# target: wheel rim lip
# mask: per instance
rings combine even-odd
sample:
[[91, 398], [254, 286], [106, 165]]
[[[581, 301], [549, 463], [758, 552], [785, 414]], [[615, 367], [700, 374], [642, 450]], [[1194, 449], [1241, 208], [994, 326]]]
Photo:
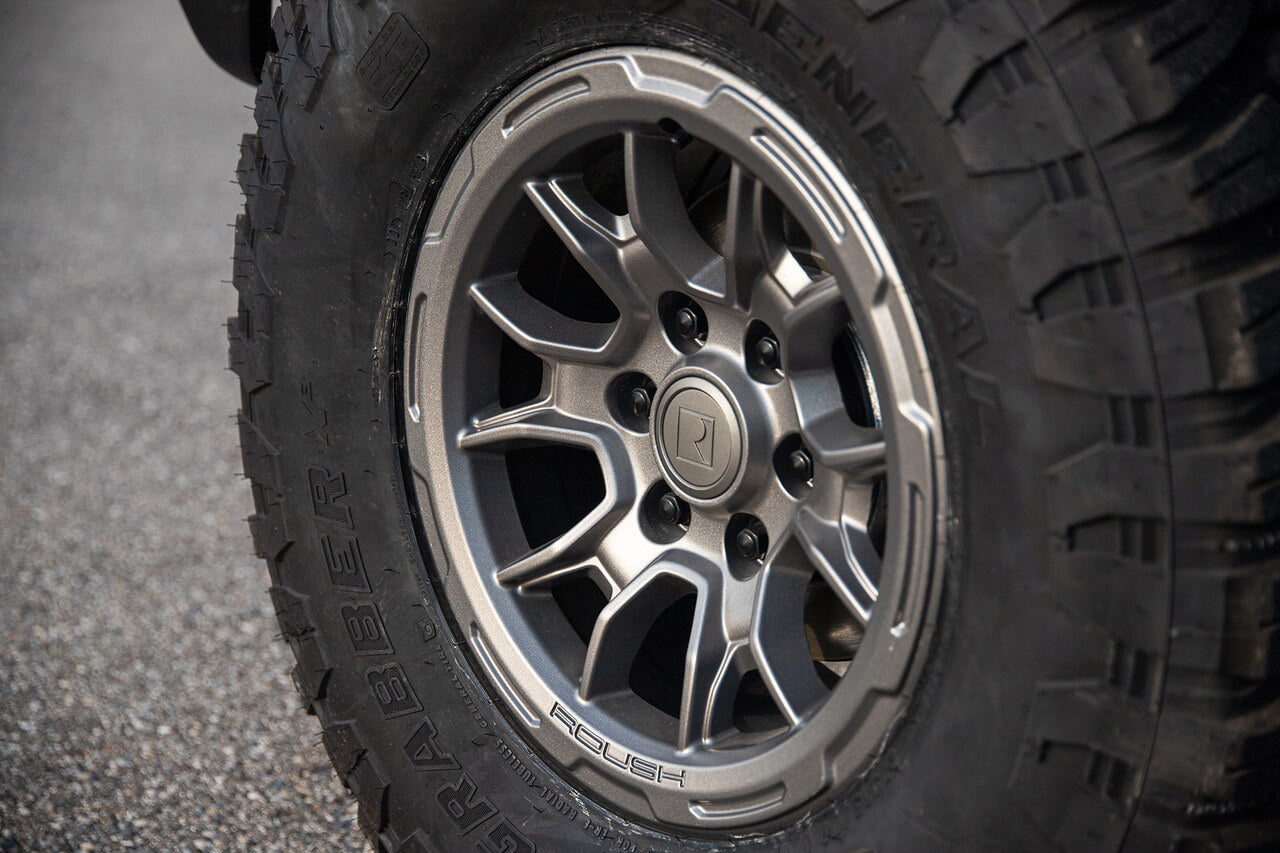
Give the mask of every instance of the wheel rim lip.
[[[807, 134], [779, 106], [739, 78], [705, 66], [696, 70], [718, 92], [730, 91], [745, 104], [772, 106], [765, 116], [795, 158], [809, 157], [822, 180], [838, 188], [838, 195], [803, 224], [827, 237], [841, 231], [841, 245], [854, 238], [867, 254], [862, 266], [880, 266], [876, 287], [890, 293], [867, 301], [855, 282], [837, 277], [851, 313], [873, 327], [888, 320], [907, 327], [915, 359], [892, 374], [906, 377], [909, 391], [884, 421], [899, 464], [914, 468], [907, 480], [923, 487], [900, 500], [896, 528], [909, 531], [907, 544], [900, 535], [888, 544], [883, 562], [914, 560], [912, 571], [896, 573], [882, 581], [881, 599], [897, 602], [894, 608], [876, 606], [866, 632], [871, 653], [859, 652], [839, 686], [806, 725], [787, 736], [791, 755], [822, 755], [821, 767], [804, 768], [794, 759], [782, 771], [789, 789], [774, 802], [763, 802], [748, 814], [700, 806], [695, 796], [662, 797], [608, 765], [594, 760], [564, 736], [556, 737], [546, 697], [574, 696], [576, 688], [543, 649], [529, 649], [516, 661], [493, 652], [520, 647], [516, 628], [528, 628], [516, 607], [494, 607], [497, 598], [511, 594], [477, 565], [497, 565], [489, 541], [474, 543], [459, 535], [483, 498], [476, 492], [475, 461], [458, 451], [454, 440], [430, 442], [419, 425], [434, 418], [448, 439], [465, 426], [450, 408], [450, 396], [462, 392], [456, 381], [419, 381], [417, 377], [439, 370], [447, 342], [432, 356], [433, 347], [417, 345], [427, 329], [453, 329], [465, 339], [471, 303], [431, 265], [433, 254], [421, 251], [412, 286], [405, 370], [407, 442], [417, 498], [435, 507], [435, 527], [427, 532], [447, 590], [465, 574], [489, 601], [491, 619], [477, 609], [457, 613], [465, 633], [487, 649], [480, 663], [503, 694], [517, 684], [525, 699], [515, 698], [517, 723], [559, 764], [596, 780], [603, 797], [640, 818], [698, 828], [722, 828], [769, 820], [796, 807], [832, 785], [831, 764], [862, 766], [880, 747], [887, 728], [905, 706], [868, 699], [877, 688], [900, 685], [937, 595], [932, 595], [945, 516], [945, 487], [940, 418], [921, 337], [883, 240], [857, 194]], [[549, 121], [555, 104], [515, 123], [511, 116], [553, 81], [588, 76], [591, 71], [610, 66], [631, 81], [649, 76], [642, 66], [685, 67], [700, 60], [655, 48], [609, 48], [575, 57], [541, 72], [492, 111], [451, 171], [427, 225], [423, 249], [442, 240], [447, 220], [466, 208], [465, 193], [450, 189], [451, 180], [466, 186], [475, 178], [483, 134], [501, 117], [512, 133]], [[716, 793], [721, 801], [748, 798], [761, 790], [760, 780], [779, 778], [778, 746], [736, 751], [730, 762], [706, 751], [680, 755], [668, 744], [629, 732], [628, 752], [661, 759], [688, 772], [689, 790]], [[742, 162], [719, 138], [728, 132], [714, 128], [694, 92], [644, 90], [649, 114], [675, 114], [688, 129]], [[892, 673], [873, 681], [865, 670], [885, 645], [896, 662]], [[879, 335], [868, 358], [881, 367], [904, 353], [884, 353]], [[573, 706], [574, 714], [604, 730], [588, 708]], [[425, 298], [439, 284], [448, 284], [449, 299]], [[601, 130], [599, 123], [578, 128], [583, 136]], [[554, 140], [537, 153], [555, 149]], [[906, 614], [900, 626], [891, 621]], [[794, 200], [783, 199], [794, 212]], [[457, 610], [457, 594], [449, 602]]]

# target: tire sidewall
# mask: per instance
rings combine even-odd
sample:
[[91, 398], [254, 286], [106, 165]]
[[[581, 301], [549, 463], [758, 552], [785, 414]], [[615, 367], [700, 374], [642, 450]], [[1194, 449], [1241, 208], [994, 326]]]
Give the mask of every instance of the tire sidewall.
[[[591, 3], [466, 4], [335, 3], [330, 10], [335, 51], [312, 109], [286, 114], [293, 166], [284, 223], [258, 254], [277, 298], [273, 337], [276, 389], [261, 412], [277, 454], [291, 545], [279, 562], [280, 582], [304, 601], [328, 675], [313, 708], [327, 727], [343, 726], [360, 740], [388, 791], [379, 825], [388, 848], [419, 834], [441, 848], [502, 849], [503, 839], [542, 846], [663, 850], [690, 845], [612, 813], [572, 786], [535, 753], [492, 701], [437, 593], [445, 565], [429, 506], [409, 498], [398, 385], [404, 302], [416, 241], [440, 183], [472, 128], [519, 80], [563, 57], [607, 44], [648, 44], [696, 52], [748, 78], [785, 105], [846, 170], [883, 231], [916, 309], [944, 416], [949, 513], [938, 621], [912, 665], [910, 709], [866, 776], [804, 814], [745, 838], [708, 837], [694, 846], [825, 847], [928, 849], [986, 839], [997, 846], [1042, 843], [1050, 832], [1013, 784], [1029, 755], [1028, 732], [1040, 684], [1102, 674], [1109, 651], [1105, 637], [1082, 644], [1079, 624], [1055, 612], [1055, 590], [1047, 574], [1055, 530], [1044, 486], [1046, 461], [1088, 444], [1095, 418], [1034, 376], [1031, 340], [1008, 265], [997, 248], [1040, 199], [1027, 182], [973, 179], [938, 113], [914, 81], [915, 65], [938, 27], [930, 18], [887, 15], [868, 21], [853, 5], [693, 1], [663, 11], [603, 10]], [[393, 9], [430, 45], [431, 56], [393, 109], [383, 110], [361, 84], [358, 66]], [[334, 587], [332, 565], [354, 542], [370, 591]], [[360, 643], [349, 624], [370, 609], [384, 644]], [[1038, 802], [1065, 798], [1067, 783], [1055, 778], [1030, 795]]]

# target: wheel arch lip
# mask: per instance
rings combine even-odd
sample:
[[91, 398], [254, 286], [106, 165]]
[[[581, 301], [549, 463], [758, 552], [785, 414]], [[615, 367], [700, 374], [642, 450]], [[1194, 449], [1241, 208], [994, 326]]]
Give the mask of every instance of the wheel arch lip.
[[238, 79], [257, 86], [266, 54], [271, 49], [273, 37], [270, 24], [271, 0], [178, 0], [199, 43], [209, 57], [220, 67]]

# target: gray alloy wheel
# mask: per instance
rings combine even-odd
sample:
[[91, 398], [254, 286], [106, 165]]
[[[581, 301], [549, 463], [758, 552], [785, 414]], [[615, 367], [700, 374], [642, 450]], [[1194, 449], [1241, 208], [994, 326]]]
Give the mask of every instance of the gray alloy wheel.
[[580, 55], [542, 71], [495, 107], [479, 125], [448, 175], [427, 225], [412, 284], [404, 361], [408, 452], [417, 499], [432, 508], [431, 551], [444, 554], [441, 584], [449, 610], [511, 718], [541, 753], [602, 799], [650, 824], [721, 829], [759, 823], [796, 809], [865, 770], [906, 708], [908, 664], [923, 650], [939, 597], [946, 490], [940, 413], [915, 315], [882, 238], [848, 179], [784, 109], [746, 81], [693, 56], [654, 48], [618, 47]]
[[593, 851], [1271, 850], [1280, 836], [1278, 487], [1280, 112], [1275, 3], [1089, 3], [772, 0], [282, 0], [237, 172], [246, 204], [237, 220], [229, 360], [241, 383], [240, 430], [255, 552], [266, 560], [280, 632], [296, 661], [291, 677], [379, 853]]

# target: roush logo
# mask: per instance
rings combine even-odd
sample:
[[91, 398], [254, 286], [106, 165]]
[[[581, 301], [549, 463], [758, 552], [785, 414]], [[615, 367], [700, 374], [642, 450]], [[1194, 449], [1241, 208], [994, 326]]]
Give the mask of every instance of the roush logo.
[[692, 409], [680, 407], [678, 411], [677, 442], [676, 458], [688, 462], [710, 468], [713, 460], [715, 419]]
[[667, 784], [684, 787], [685, 770], [675, 771], [626, 751], [611, 743], [581, 723], [557, 701], [550, 712], [550, 718], [564, 725], [569, 735], [589, 751], [608, 762], [641, 778], [661, 784]]

